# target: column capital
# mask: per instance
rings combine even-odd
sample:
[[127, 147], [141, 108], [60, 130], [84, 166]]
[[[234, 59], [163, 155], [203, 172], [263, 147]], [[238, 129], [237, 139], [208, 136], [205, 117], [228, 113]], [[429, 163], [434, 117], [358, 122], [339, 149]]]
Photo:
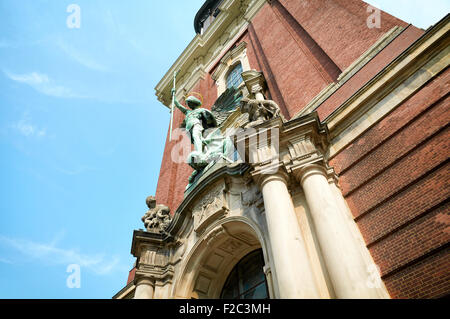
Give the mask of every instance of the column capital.
[[257, 95], [259, 92], [262, 96], [264, 94], [262, 93], [266, 87], [266, 82], [263, 73], [255, 70], [248, 70], [250, 71], [246, 71], [242, 72], [242, 77], [247, 89], [251, 95]]
[[304, 180], [309, 176], [317, 174], [322, 175], [327, 179], [329, 184], [333, 183], [338, 186], [338, 177], [333, 168], [329, 166], [325, 163], [310, 163], [312, 164], [307, 164], [303, 166], [295, 168], [291, 168], [290, 172], [291, 171], [295, 177], [298, 182], [302, 185]]
[[268, 182], [272, 181], [277, 180], [282, 182], [288, 186], [289, 176], [285, 171], [283, 167], [279, 167], [272, 170], [262, 171], [255, 171], [251, 173], [255, 181], [259, 186], [261, 188]]
[[326, 168], [324, 165], [313, 163], [315, 164], [308, 164], [304, 166], [298, 168], [292, 169], [292, 172], [297, 180], [300, 184], [303, 184], [303, 181], [309, 176], [317, 174], [321, 175], [327, 178], [328, 178], [328, 173]]
[[134, 282], [135, 286], [142, 285], [142, 284], [147, 285], [154, 287], [155, 285], [155, 278], [149, 274], [148, 274], [144, 272], [137, 271], [135, 277]]

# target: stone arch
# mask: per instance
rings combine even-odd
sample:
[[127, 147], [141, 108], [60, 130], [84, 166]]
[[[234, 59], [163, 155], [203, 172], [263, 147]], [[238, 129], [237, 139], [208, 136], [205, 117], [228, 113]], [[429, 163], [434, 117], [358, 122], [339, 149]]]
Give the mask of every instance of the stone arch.
[[[201, 299], [206, 298], [215, 299], [219, 298], [224, 284], [229, 274], [237, 263], [245, 256], [249, 253], [257, 249], [262, 248], [265, 266], [269, 265], [269, 253], [266, 239], [258, 226], [248, 218], [240, 216], [234, 216], [216, 222], [209, 226], [191, 249], [181, 270], [174, 286], [174, 298], [189, 298]], [[267, 278], [269, 294], [273, 296], [271, 283], [273, 279]], [[271, 274], [266, 274], [266, 278]]]

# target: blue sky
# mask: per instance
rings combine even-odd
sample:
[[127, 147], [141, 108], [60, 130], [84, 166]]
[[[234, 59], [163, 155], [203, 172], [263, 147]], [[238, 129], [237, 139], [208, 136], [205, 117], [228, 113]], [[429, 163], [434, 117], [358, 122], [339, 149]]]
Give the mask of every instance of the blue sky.
[[[157, 101], [153, 88], [194, 36], [193, 17], [205, 0], [178, 0], [164, 1], [142, 0], [0, 0], [0, 259], [0, 298], [110, 298], [124, 286], [134, 260], [130, 254], [132, 230], [144, 227], [139, 219], [146, 212], [145, 198], [155, 193], [164, 144], [169, 122], [169, 111]], [[450, 0], [420, 1], [379, 1], [370, 2], [399, 17], [425, 29], [450, 11]], [[75, 2], [81, 9], [81, 25], [79, 29], [68, 29], [66, 7]], [[79, 264], [81, 271], [81, 287], [69, 289], [66, 284], [69, 264]]]

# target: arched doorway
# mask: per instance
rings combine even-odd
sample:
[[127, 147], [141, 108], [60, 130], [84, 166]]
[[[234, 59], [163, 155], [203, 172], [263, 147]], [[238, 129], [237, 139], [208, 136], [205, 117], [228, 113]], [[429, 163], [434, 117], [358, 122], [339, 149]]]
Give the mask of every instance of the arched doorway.
[[264, 265], [264, 259], [262, 249], [258, 249], [243, 257], [234, 267], [227, 279], [221, 293], [221, 299], [268, 299], [269, 297], [267, 282], [263, 269]]
[[[264, 272], [268, 273], [268, 277], [264, 287], [268, 287], [269, 293], [269, 297], [273, 295], [272, 281], [268, 261], [268, 253], [266, 244], [259, 227], [246, 218], [236, 216], [219, 221], [215, 223], [205, 231], [187, 255], [185, 263], [182, 270], [176, 278], [176, 283], [174, 287], [174, 295], [176, 298], [213, 299], [221, 298], [222, 291], [225, 286], [230, 275], [238, 264], [242, 264], [249, 258], [258, 258], [258, 275], [262, 270], [265, 281]], [[249, 288], [262, 288], [253, 286]], [[256, 298], [267, 298], [265, 297], [254, 297]], [[246, 288], [243, 292], [247, 292]], [[256, 292], [260, 293], [260, 289]]]

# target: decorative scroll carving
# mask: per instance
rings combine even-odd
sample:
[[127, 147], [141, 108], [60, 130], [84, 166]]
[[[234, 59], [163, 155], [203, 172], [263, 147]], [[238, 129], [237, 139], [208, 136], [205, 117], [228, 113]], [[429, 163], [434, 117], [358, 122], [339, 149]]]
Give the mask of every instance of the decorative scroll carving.
[[264, 210], [264, 203], [262, 195], [257, 186], [252, 186], [246, 191], [241, 194], [241, 201], [243, 209], [244, 214], [251, 216], [252, 218], [256, 220], [259, 218], [256, 216]]
[[169, 207], [164, 205], [156, 204], [156, 200], [154, 196], [150, 196], [146, 198], [146, 203], [149, 209], [146, 213], [141, 219], [147, 231], [152, 232], [159, 233], [164, 232], [169, 225], [171, 221], [170, 211]]
[[141, 252], [138, 261], [136, 276], [144, 276], [153, 280], [158, 284], [163, 285], [171, 281], [174, 271], [174, 267], [170, 261], [170, 249], [167, 247], [159, 247], [152, 245], [143, 244], [141, 247]]
[[220, 236], [226, 234], [225, 230], [221, 225], [219, 226], [218, 226], [208, 233], [204, 240], [205, 241], [207, 246], [209, 246]]
[[215, 219], [220, 217], [225, 214], [228, 210], [224, 195], [224, 184], [219, 184], [208, 192], [195, 206], [193, 210], [194, 224], [194, 229], [196, 232], [200, 232], [209, 224]]

